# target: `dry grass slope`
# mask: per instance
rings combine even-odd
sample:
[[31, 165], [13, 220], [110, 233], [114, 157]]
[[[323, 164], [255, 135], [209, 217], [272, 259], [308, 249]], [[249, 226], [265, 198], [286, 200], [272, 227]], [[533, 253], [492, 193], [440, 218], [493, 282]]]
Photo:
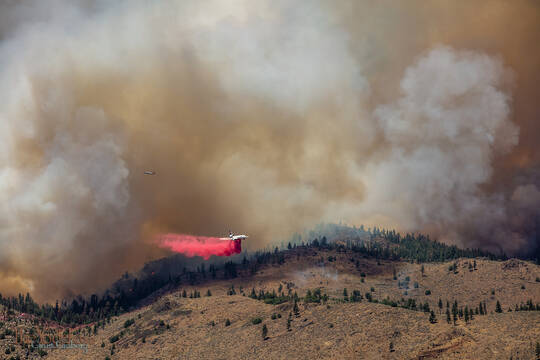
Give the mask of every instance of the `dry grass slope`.
[[[515, 260], [500, 262], [476, 259], [476, 271], [469, 258], [456, 261], [456, 271], [449, 269], [455, 262], [424, 264], [424, 274], [421, 265], [402, 262], [378, 261], [371, 259], [351, 259], [354, 254], [323, 251], [299, 257], [291, 255], [283, 265], [263, 267], [257, 274], [226, 281], [217, 281], [178, 289], [161, 297], [155, 303], [118, 317], [97, 334], [83, 338], [88, 345], [88, 352], [76, 349], [60, 349], [49, 351], [48, 359], [191, 359], [485, 359], [535, 359], [535, 347], [540, 338], [540, 311], [507, 311], [531, 298], [535, 304], [540, 302], [540, 267], [532, 263]], [[310, 289], [320, 288], [331, 297], [326, 304], [299, 302], [299, 316], [293, 315], [289, 332], [287, 322], [293, 303], [273, 305], [248, 297], [252, 289], [271, 291], [292, 283], [292, 290], [302, 297]], [[418, 304], [426, 302], [435, 310], [437, 323], [429, 323], [429, 313], [365, 301], [352, 303], [343, 301], [343, 288], [372, 294], [375, 299], [414, 299]], [[451, 304], [455, 301], [473, 308], [485, 301], [488, 315], [475, 315], [467, 324], [460, 318], [455, 325], [446, 321], [446, 300]], [[182, 290], [202, 292], [200, 298], [182, 297]], [[503, 313], [494, 313], [496, 301], [502, 303]], [[119, 340], [112, 344], [109, 339], [123, 332]], [[232, 283], [237, 295], [226, 294]], [[268, 330], [267, 338], [263, 339], [262, 328], [265, 324]], [[129, 318], [136, 322], [126, 329], [124, 325]], [[261, 318], [261, 323], [253, 325], [253, 318]], [[438, 307], [439, 298], [444, 303], [442, 311]], [[213, 296], [205, 296], [208, 288]], [[336, 257], [335, 261], [326, 261], [330, 257]], [[359, 260], [358, 268], [353, 260]]]

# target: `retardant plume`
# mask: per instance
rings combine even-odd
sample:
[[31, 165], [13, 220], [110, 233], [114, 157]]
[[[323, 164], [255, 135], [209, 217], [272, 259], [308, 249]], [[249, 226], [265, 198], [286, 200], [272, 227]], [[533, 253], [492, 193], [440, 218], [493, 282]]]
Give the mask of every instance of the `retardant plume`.
[[183, 234], [176, 234], [170, 233], [161, 235], [157, 238], [157, 242], [160, 247], [166, 248], [174, 252], [183, 254], [189, 257], [198, 256], [203, 257], [206, 261], [212, 256], [229, 256], [241, 253], [241, 239], [232, 240], [215, 237], [196, 236]]
[[[222, 234], [228, 228], [251, 235], [245, 246], [254, 251], [324, 221], [394, 227], [400, 231], [425, 231], [443, 241], [513, 254], [530, 254], [537, 245], [539, 211], [540, 157], [537, 144], [539, 109], [536, 102], [540, 57], [536, 37], [540, 30], [540, 7], [536, 1], [433, 2], [417, 1], [222, 1], [24, 1], [0, 2], [0, 293], [30, 290], [39, 301], [101, 290], [123, 272], [138, 269], [144, 262], [169, 253], [154, 242], [157, 233]], [[143, 176], [145, 169], [157, 172], [155, 176]]]

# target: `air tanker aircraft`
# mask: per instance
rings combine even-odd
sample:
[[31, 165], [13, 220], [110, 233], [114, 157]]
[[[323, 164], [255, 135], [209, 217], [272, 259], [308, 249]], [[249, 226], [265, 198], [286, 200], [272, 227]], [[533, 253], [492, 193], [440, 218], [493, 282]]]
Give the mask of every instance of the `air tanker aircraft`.
[[156, 171], [148, 170], [143, 172], [145, 173], [143, 174], [148, 175], [153, 175], [157, 174], [154, 172]]
[[249, 236], [245, 235], [234, 235], [234, 233], [230, 231], [229, 230], [229, 235], [228, 237], [220, 238], [220, 240], [244, 240]]

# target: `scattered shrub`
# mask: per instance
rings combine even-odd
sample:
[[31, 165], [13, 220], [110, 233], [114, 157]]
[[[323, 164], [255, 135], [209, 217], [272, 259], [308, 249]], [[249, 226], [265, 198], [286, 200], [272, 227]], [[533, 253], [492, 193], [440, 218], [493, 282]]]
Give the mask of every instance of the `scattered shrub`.
[[130, 320], [126, 320], [124, 323], [124, 328], [128, 328], [129, 327], [135, 323], [135, 320], [133, 319], [128, 319]]
[[115, 335], [109, 338], [110, 343], [114, 343], [118, 341], [119, 340], [119, 336], [117, 335]]

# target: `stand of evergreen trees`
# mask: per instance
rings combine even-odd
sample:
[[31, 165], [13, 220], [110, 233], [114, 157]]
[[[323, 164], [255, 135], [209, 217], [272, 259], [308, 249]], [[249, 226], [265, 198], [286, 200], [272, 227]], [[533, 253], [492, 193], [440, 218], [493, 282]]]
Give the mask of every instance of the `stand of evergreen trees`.
[[[378, 259], [389, 260], [403, 260], [420, 262], [441, 262], [461, 258], [470, 258], [485, 257], [491, 260], [507, 260], [507, 255], [503, 254], [497, 255], [478, 249], [461, 249], [454, 245], [447, 245], [431, 239], [428, 235], [407, 233], [404, 236], [394, 230], [387, 230], [376, 228], [366, 230], [362, 227], [357, 229], [343, 226], [332, 225], [334, 232], [339, 234], [339, 230], [346, 235], [338, 239], [342, 241], [329, 241], [325, 235], [301, 245], [320, 249], [339, 250], [348, 250]], [[299, 245], [288, 243], [288, 249], [294, 248]]]
[[[463, 249], [437, 242], [422, 234], [407, 234], [403, 236], [394, 230], [369, 229], [332, 224], [318, 227], [311, 234], [313, 239], [304, 243], [298, 233], [286, 247], [260, 251], [245, 257], [239, 263], [232, 260], [221, 263], [211, 263], [207, 268], [204, 262], [192, 270], [182, 266], [183, 261], [192, 261], [173, 257], [163, 259], [147, 264], [137, 277], [126, 273], [112, 287], [101, 295], [94, 294], [88, 297], [78, 296], [69, 300], [57, 301], [55, 305], [47, 304], [38, 305], [29, 294], [7, 297], [0, 296], [0, 303], [10, 311], [16, 311], [30, 314], [67, 325], [91, 323], [115, 316], [134, 308], [144, 299], [155, 292], [175, 288], [182, 284], [196, 285], [208, 279], [232, 279], [237, 277], [256, 273], [261, 265], [283, 264], [289, 256], [300, 257], [302, 253], [323, 250], [349, 251], [378, 259], [415, 261], [419, 262], [444, 261], [460, 258], [486, 257], [492, 259], [507, 259], [504, 254], [499, 256], [476, 249]], [[270, 303], [278, 303], [290, 300], [291, 294], [284, 295], [282, 291], [278, 294], [263, 294], [264, 301]], [[353, 294], [355, 300], [361, 299], [360, 294]], [[317, 300], [320, 294], [310, 294]]]

